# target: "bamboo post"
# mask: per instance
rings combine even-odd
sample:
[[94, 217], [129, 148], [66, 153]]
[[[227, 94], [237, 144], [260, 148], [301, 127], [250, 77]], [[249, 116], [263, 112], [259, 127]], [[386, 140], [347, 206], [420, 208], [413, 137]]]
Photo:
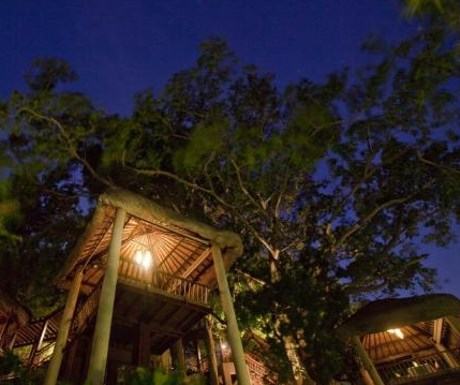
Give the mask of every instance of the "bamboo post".
[[18, 334], [18, 332], [17, 328], [15, 332], [14, 332], [12, 337], [9, 343], [9, 346], [8, 346], [11, 351], [14, 347], [15, 342]]
[[138, 326], [137, 345], [137, 365], [147, 367], [150, 363], [150, 330], [147, 324], [140, 322]]
[[367, 352], [361, 342], [358, 336], [353, 337], [353, 341], [357, 349], [359, 356], [363, 363], [364, 367], [369, 374], [373, 381], [374, 385], [385, 385], [373, 363]]
[[171, 350], [173, 360], [173, 364], [176, 370], [179, 374], [181, 378], [185, 378], [185, 369], [186, 371], [185, 362], [185, 357], [183, 343], [183, 339], [179, 338], [174, 344]]
[[39, 339], [35, 344], [33, 344], [31, 352], [29, 358], [29, 365], [34, 365], [35, 363], [35, 359], [36, 355], [40, 352], [42, 346], [47, 330], [48, 324], [48, 320], [45, 320], [42, 329]]
[[4, 323], [0, 332], [0, 347], [2, 347], [4, 342], [3, 340], [9, 325], [11, 317], [12, 317], [12, 313], [10, 312], [8, 315], [8, 316]]
[[433, 330], [433, 339], [436, 348], [438, 352], [440, 352], [443, 357], [450, 368], [458, 368], [459, 364], [456, 358], [452, 355], [450, 353], [442, 343], [442, 334], [443, 324], [444, 318], [440, 318], [435, 320], [434, 319]]
[[111, 327], [118, 275], [123, 226], [126, 214], [125, 210], [118, 208], [116, 212], [108, 255], [107, 265], [102, 287], [92, 344], [87, 381], [88, 385], [102, 385], [104, 382], [107, 360]]
[[198, 338], [195, 338], [193, 342], [196, 354], [197, 362], [197, 369], [199, 373], [202, 373], [201, 362], [202, 360], [200, 348], [200, 342]]
[[213, 337], [211, 328], [208, 319], [205, 318], [204, 321], [206, 332], [206, 345], [208, 356], [208, 363], [210, 374], [211, 381], [211, 385], [219, 385], [218, 374], [218, 367], [217, 362], [216, 351]]
[[365, 385], [374, 385], [374, 383], [367, 370], [363, 368], [361, 368], [360, 371], [361, 376], [363, 381]]
[[223, 260], [220, 248], [216, 244], [212, 244], [212, 253], [215, 270], [223, 309], [227, 322], [227, 329], [229, 341], [232, 351], [236, 372], [237, 379], [239, 385], [251, 385], [249, 373], [245, 360], [245, 355], [243, 349], [233, 303], [228, 284]]
[[52, 357], [46, 373], [44, 385], [55, 385], [57, 381], [62, 361], [64, 348], [66, 344], [76, 305], [80, 287], [83, 276], [83, 269], [79, 269], [76, 273], [73, 279], [61, 320]]

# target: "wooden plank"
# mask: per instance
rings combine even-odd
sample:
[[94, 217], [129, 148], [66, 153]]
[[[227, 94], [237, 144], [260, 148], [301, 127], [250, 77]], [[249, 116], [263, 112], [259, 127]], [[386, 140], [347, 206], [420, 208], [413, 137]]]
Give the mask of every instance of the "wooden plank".
[[201, 302], [193, 301], [180, 295], [169, 293], [163, 290], [156, 288], [152, 286], [146, 287], [146, 285], [137, 283], [133, 283], [130, 281], [120, 277], [118, 285], [127, 288], [132, 291], [136, 292], [142, 295], [145, 295], [152, 298], [159, 297], [165, 300], [173, 302], [181, 303], [183, 306], [199, 310], [206, 312], [209, 312], [210, 306]]
[[167, 261], [173, 254], [181, 244], [184, 240], [184, 238], [181, 238], [170, 252], [166, 255], [158, 266], [157, 269], [160, 270], [163, 264], [165, 264]]
[[187, 269], [181, 276], [182, 278], [186, 279], [202, 262], [209, 256], [211, 252], [211, 248], [206, 248], [202, 253]]

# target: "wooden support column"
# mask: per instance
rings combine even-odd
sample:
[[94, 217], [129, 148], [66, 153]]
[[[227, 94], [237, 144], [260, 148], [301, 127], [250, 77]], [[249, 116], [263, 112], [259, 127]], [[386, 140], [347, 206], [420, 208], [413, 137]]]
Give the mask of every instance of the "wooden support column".
[[10, 312], [5, 322], [2, 327], [2, 328], [0, 332], [0, 347], [2, 347], [4, 342], [3, 340], [9, 326], [11, 318], [12, 318], [12, 313]]
[[185, 357], [183, 343], [183, 339], [179, 338], [174, 344], [171, 350], [172, 355], [173, 365], [175, 369], [179, 374], [181, 378], [185, 377]]
[[18, 332], [18, 331], [17, 329], [13, 334], [13, 335], [9, 343], [9, 349], [12, 350], [14, 346], [17, 336]]
[[202, 373], [201, 362], [202, 358], [201, 355], [200, 346], [200, 342], [198, 338], [196, 338], [193, 340], [193, 344], [195, 349], [197, 361], [197, 368], [199, 373]]
[[373, 363], [367, 352], [361, 342], [358, 336], [353, 337], [353, 341], [357, 349], [358, 354], [366, 370], [369, 374], [373, 381], [374, 385], [385, 385]]
[[87, 379], [88, 385], [100, 385], [104, 384], [112, 319], [118, 274], [123, 227], [126, 214], [125, 210], [118, 208], [116, 212], [108, 255], [106, 270], [103, 282], [92, 344]]
[[146, 367], [150, 364], [150, 329], [147, 324], [141, 322], [138, 326], [138, 332], [136, 358], [136, 365]]
[[59, 328], [52, 357], [46, 373], [44, 385], [55, 385], [57, 381], [62, 361], [64, 348], [66, 344], [75, 309], [78, 297], [80, 287], [83, 276], [83, 269], [79, 269], [74, 276], [62, 316]]
[[227, 281], [225, 268], [220, 248], [216, 244], [212, 244], [212, 254], [221, 300], [222, 306], [227, 322], [227, 329], [229, 344], [230, 344], [235, 365], [237, 379], [239, 385], [251, 385], [249, 373], [245, 360], [245, 355], [243, 349], [237, 322], [232, 299]]
[[442, 343], [442, 340], [443, 318], [438, 319], [434, 320], [433, 327], [433, 340], [435, 344], [437, 351], [441, 353], [446, 362], [450, 368], [456, 368], [460, 366], [458, 362], [453, 355], [450, 354], [450, 353]]
[[36, 343], [33, 344], [31, 352], [29, 356], [29, 365], [33, 365], [35, 363], [35, 359], [37, 354], [41, 349], [47, 330], [48, 324], [48, 320], [45, 320], [43, 325], [39, 339]]
[[448, 323], [453, 331], [460, 337], [460, 319], [454, 316], [449, 316], [445, 318]]
[[367, 370], [363, 368], [361, 368], [360, 371], [361, 376], [363, 381], [365, 385], [374, 385], [374, 383]]
[[205, 318], [204, 323], [206, 331], [206, 347], [208, 355], [208, 363], [211, 381], [211, 385], [219, 385], [218, 374], [218, 369], [216, 353], [215, 345], [213, 337], [211, 328], [209, 322], [207, 318]]

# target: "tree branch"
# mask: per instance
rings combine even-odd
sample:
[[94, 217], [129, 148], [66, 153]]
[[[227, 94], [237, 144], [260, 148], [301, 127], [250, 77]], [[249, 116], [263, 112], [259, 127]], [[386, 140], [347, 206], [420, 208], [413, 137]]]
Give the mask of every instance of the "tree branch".
[[457, 170], [453, 168], [431, 161], [423, 157], [423, 156], [419, 150], [417, 150], [417, 155], [418, 159], [422, 162], [438, 169], [444, 172], [453, 173], [459, 175], [460, 175], [460, 170]]
[[84, 165], [84, 166], [90, 173], [94, 178], [105, 185], [110, 187], [114, 187], [114, 183], [108, 179], [101, 176], [91, 165], [87, 160], [79, 155], [77, 151], [73, 145], [70, 137], [65, 130], [62, 124], [56, 119], [39, 113], [27, 107], [23, 107], [17, 112], [24, 112], [28, 113], [34, 117], [38, 119], [47, 121], [53, 125], [57, 128], [60, 135], [64, 140], [66, 144], [69, 153], [71, 157], [72, 157]]
[[244, 185], [241, 177], [240, 170], [238, 166], [233, 158], [230, 158], [230, 161], [236, 173], [239, 187], [242, 192], [257, 209], [262, 209], [262, 213], [266, 216], [267, 216], [263, 206], [252, 196]]
[[340, 246], [352, 235], [370, 221], [378, 214], [383, 210], [389, 207], [400, 204], [404, 203], [413, 198], [416, 194], [412, 194], [405, 197], [398, 198], [390, 200], [376, 207], [363, 218], [353, 224], [350, 229], [343, 234], [339, 239], [336, 246]]
[[228, 208], [235, 209], [235, 207], [222, 199], [220, 196], [210, 189], [205, 188], [193, 182], [188, 181], [184, 179], [173, 173], [167, 171], [155, 169], [139, 169], [127, 166], [125, 167], [129, 169], [136, 173], [141, 175], [154, 176], [164, 176], [177, 181], [177, 182], [205, 193], [213, 197], [220, 203], [224, 206]]

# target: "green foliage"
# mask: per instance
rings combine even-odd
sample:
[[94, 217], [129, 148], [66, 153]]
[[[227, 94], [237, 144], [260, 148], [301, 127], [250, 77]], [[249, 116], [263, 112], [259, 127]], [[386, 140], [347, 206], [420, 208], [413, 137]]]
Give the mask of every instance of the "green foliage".
[[[458, 57], [446, 31], [435, 23], [415, 36], [393, 47], [375, 39], [366, 46], [378, 56], [375, 65], [363, 67], [353, 77], [345, 71], [331, 76], [322, 85], [303, 80], [279, 90], [272, 75], [239, 62], [223, 40], [215, 39], [203, 43], [195, 65], [172, 76], [161, 93], [144, 92], [136, 95], [134, 113], [129, 117], [108, 116], [94, 108], [84, 95], [59, 91], [58, 82], [72, 79], [71, 70], [61, 62], [44, 62], [31, 79], [29, 92], [13, 94], [3, 107], [2, 163], [10, 168], [8, 187], [0, 202], [14, 200], [18, 206], [9, 206], [12, 220], [1, 222], [6, 230], [22, 238], [23, 242], [6, 244], [0, 259], [1, 285], [10, 293], [41, 310], [48, 309], [46, 301], [57, 294], [42, 291], [66, 255], [85, 219], [79, 200], [83, 193], [89, 202], [107, 186], [119, 185], [159, 199], [186, 214], [209, 219], [215, 226], [231, 227], [243, 236], [247, 254], [238, 261], [234, 287], [240, 320], [247, 328], [255, 327], [270, 341], [277, 358], [266, 356], [275, 371], [291, 376], [285, 344], [287, 338], [294, 343], [299, 360], [317, 381], [324, 384], [340, 368], [341, 346], [332, 331], [350, 313], [351, 304], [360, 299], [384, 295], [395, 295], [401, 290], [429, 290], [434, 282], [434, 271], [424, 266], [423, 242], [446, 245], [453, 240], [452, 219], [460, 217], [460, 158], [458, 96], [451, 84], [458, 81]], [[154, 381], [154, 374], [140, 369], [133, 381]], [[33, 268], [37, 273], [34, 278], [23, 273]]]
[[17, 199], [13, 197], [13, 194], [11, 190], [11, 180], [0, 180], [0, 237], [7, 241], [18, 242], [21, 238], [17, 235], [15, 235], [12, 231], [21, 221], [22, 217], [19, 210], [19, 203]]
[[59, 83], [73, 81], [77, 79], [77, 75], [71, 68], [68, 63], [63, 60], [52, 58], [38, 58], [33, 61], [31, 70], [26, 75], [26, 80], [28, 85], [32, 91], [40, 91], [40, 92], [53, 90]]
[[137, 368], [126, 373], [122, 383], [128, 385], [186, 385], [184, 384], [193, 385], [204, 385], [205, 383], [204, 378], [192, 377], [184, 377], [184, 376], [174, 372], [169, 373], [162, 369], [156, 369], [154, 370], [142, 367], [137, 367]]
[[0, 378], [4, 377], [1, 382], [7, 385], [35, 385], [43, 382], [44, 378], [44, 371], [39, 369], [37, 370], [32, 370], [30, 369], [22, 363], [18, 356], [16, 356], [11, 350], [7, 350], [3, 353], [3, 357], [0, 357]]

